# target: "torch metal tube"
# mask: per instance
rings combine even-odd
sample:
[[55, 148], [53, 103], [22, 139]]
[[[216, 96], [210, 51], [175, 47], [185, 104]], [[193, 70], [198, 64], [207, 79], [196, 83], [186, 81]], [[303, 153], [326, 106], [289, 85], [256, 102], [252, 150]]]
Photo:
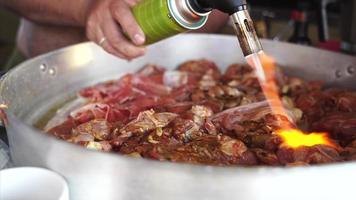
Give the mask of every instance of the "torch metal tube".
[[241, 48], [244, 55], [245, 56], [251, 55], [251, 54], [260, 52], [262, 50], [262, 46], [257, 35], [253, 22], [247, 10], [248, 9], [246, 9], [238, 11], [230, 16], [232, 19], [234, 26], [240, 45]]

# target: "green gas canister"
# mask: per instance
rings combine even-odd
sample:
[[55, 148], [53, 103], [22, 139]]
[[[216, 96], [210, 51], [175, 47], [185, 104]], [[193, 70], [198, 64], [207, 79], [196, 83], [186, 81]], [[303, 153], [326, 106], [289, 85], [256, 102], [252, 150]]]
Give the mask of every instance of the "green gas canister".
[[141, 0], [138, 4], [133, 7], [133, 13], [139, 25], [142, 29], [145, 34], [146, 38], [146, 45], [151, 44], [169, 37], [177, 34], [185, 32], [191, 30], [195, 30], [201, 28], [207, 21], [210, 11], [204, 12], [198, 12], [193, 9], [188, 0]]

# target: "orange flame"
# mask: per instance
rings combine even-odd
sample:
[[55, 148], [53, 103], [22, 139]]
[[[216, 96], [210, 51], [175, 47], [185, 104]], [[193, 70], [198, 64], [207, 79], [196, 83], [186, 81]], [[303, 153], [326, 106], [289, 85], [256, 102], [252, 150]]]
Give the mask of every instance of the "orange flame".
[[[256, 72], [263, 92], [271, 107], [273, 114], [278, 115], [288, 116], [283, 104], [279, 95], [279, 90], [275, 80], [276, 65], [274, 59], [268, 56], [262, 51], [255, 55], [251, 55], [246, 57], [248, 64], [254, 68]], [[316, 133], [306, 134], [299, 130], [294, 129], [291, 123], [284, 121], [280, 121], [281, 126], [281, 130], [277, 130], [277, 134], [282, 138], [284, 143], [282, 145], [290, 147], [295, 148], [302, 146], [312, 146], [321, 144], [328, 145], [334, 147], [335, 146], [328, 137], [326, 133]]]
[[277, 135], [279, 135], [283, 140], [282, 146], [288, 146], [286, 147], [296, 148], [304, 146], [309, 147], [322, 144], [322, 145], [326, 145], [330, 146], [335, 147], [334, 143], [329, 139], [327, 133], [314, 133], [306, 134], [299, 130], [293, 129], [289, 129], [291, 130], [281, 130], [277, 131]]

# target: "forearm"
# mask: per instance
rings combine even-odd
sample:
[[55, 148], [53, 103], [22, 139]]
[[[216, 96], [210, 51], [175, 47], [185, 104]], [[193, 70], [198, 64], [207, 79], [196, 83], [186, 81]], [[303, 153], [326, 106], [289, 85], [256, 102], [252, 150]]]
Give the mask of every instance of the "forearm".
[[0, 6], [3, 6], [32, 21], [57, 25], [80, 26], [84, 26], [87, 13], [93, 0], [0, 0]]

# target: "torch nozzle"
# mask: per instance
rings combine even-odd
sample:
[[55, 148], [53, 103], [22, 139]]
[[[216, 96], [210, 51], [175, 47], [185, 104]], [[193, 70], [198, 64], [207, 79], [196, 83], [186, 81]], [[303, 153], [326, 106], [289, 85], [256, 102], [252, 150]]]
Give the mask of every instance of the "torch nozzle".
[[233, 23], [240, 45], [241, 48], [244, 55], [245, 56], [260, 52], [262, 50], [262, 46], [260, 42], [255, 29], [251, 18], [247, 10], [248, 9], [244, 9], [236, 12], [230, 16], [232, 19]]
[[230, 15], [233, 21], [237, 36], [242, 50], [244, 55], [247, 56], [261, 51], [262, 47], [258, 38], [251, 18], [248, 12], [247, 8], [247, 4], [246, 0], [186, 0], [192, 9], [199, 13], [203, 13], [211, 11], [213, 9], [217, 9]]

